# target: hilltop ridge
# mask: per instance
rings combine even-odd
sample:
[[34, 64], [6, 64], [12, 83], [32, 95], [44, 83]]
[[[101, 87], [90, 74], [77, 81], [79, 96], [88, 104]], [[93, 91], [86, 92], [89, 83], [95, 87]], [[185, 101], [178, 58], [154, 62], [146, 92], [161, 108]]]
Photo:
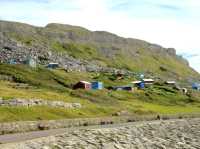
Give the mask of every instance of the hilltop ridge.
[[135, 72], [141, 72], [153, 74], [159, 77], [168, 77], [178, 79], [186, 79], [189, 81], [198, 78], [199, 74], [190, 67], [188, 61], [176, 55], [176, 50], [172, 48], [164, 48], [161, 46], [156, 44], [152, 44], [142, 40], [130, 38], [124, 38], [108, 32], [102, 31], [90, 31], [82, 27], [53, 23], [49, 24], [44, 27], [36, 27], [31, 25], [13, 22], [0, 21], [0, 48], [4, 50], [0, 50], [0, 60], [3, 62], [7, 62], [11, 59], [15, 59], [20, 60], [24, 59], [29, 55], [33, 55], [37, 57], [39, 64], [46, 64], [53, 61], [59, 63], [64, 67], [76, 70], [85, 71], [88, 67], [92, 71], [99, 71], [103, 68], [112, 68], [123, 69]]

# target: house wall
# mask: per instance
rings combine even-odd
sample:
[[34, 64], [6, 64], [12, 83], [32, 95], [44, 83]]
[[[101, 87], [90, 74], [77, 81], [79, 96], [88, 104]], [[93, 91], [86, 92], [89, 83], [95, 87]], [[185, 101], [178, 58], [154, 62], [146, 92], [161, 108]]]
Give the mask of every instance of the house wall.
[[46, 67], [53, 69], [55, 69], [59, 67], [60, 66], [56, 65], [52, 64], [54, 65], [50, 64]]
[[74, 85], [73, 89], [91, 89], [91, 85], [89, 84], [84, 83], [80, 82], [78, 83], [75, 85]]
[[103, 89], [103, 83], [101, 82], [92, 82], [92, 89]]
[[85, 84], [85, 89], [91, 89], [91, 87], [92, 89], [91, 84]]

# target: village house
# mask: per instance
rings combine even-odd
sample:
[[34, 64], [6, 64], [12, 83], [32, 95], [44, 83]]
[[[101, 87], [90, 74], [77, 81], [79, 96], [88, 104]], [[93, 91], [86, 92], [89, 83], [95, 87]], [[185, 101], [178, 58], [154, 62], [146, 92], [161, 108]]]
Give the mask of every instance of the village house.
[[175, 85], [176, 83], [176, 81], [165, 81], [165, 84], [170, 85]]
[[47, 66], [47, 68], [51, 69], [55, 69], [59, 67], [59, 64], [57, 63], [49, 63]]
[[143, 81], [145, 85], [151, 85], [155, 82], [154, 81], [153, 79], [142, 79], [142, 83]]
[[92, 88], [92, 89], [96, 90], [100, 90], [103, 89], [103, 83], [101, 82], [99, 82], [95, 81], [97, 82], [92, 82], [92, 86], [91, 84]]
[[193, 83], [192, 85], [192, 89], [197, 90], [199, 90], [200, 92], [200, 83]]
[[90, 82], [84, 81], [80, 81], [72, 87], [74, 88], [72, 89], [81, 89], [90, 90], [92, 87]]
[[144, 89], [145, 87], [145, 86], [144, 82], [140, 81], [134, 81], [130, 83], [134, 85], [132, 86], [139, 88], [140, 89]]

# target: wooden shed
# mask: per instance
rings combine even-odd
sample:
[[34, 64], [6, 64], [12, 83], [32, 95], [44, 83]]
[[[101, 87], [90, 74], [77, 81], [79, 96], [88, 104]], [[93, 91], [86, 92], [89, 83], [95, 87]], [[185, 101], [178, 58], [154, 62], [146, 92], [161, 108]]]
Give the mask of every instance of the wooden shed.
[[86, 81], [80, 81], [72, 87], [74, 88], [72, 89], [83, 89], [90, 90], [91, 88], [91, 83]]

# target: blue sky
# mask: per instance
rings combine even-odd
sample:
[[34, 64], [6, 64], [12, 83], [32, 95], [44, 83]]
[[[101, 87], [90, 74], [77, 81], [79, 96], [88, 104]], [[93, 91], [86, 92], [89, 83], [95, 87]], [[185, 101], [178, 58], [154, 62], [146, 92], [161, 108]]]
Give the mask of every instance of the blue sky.
[[31, 24], [39, 26], [44, 26], [49, 23], [53, 22], [76, 25], [85, 27], [91, 30], [104, 30], [115, 33], [124, 37], [129, 37], [142, 39], [150, 42], [159, 44], [165, 47], [173, 47], [177, 49], [177, 53], [182, 55], [189, 60], [191, 66], [200, 72], [200, 36], [200, 1], [198, 0], [0, 0], [0, 19], [3, 20], [17, 21]]

